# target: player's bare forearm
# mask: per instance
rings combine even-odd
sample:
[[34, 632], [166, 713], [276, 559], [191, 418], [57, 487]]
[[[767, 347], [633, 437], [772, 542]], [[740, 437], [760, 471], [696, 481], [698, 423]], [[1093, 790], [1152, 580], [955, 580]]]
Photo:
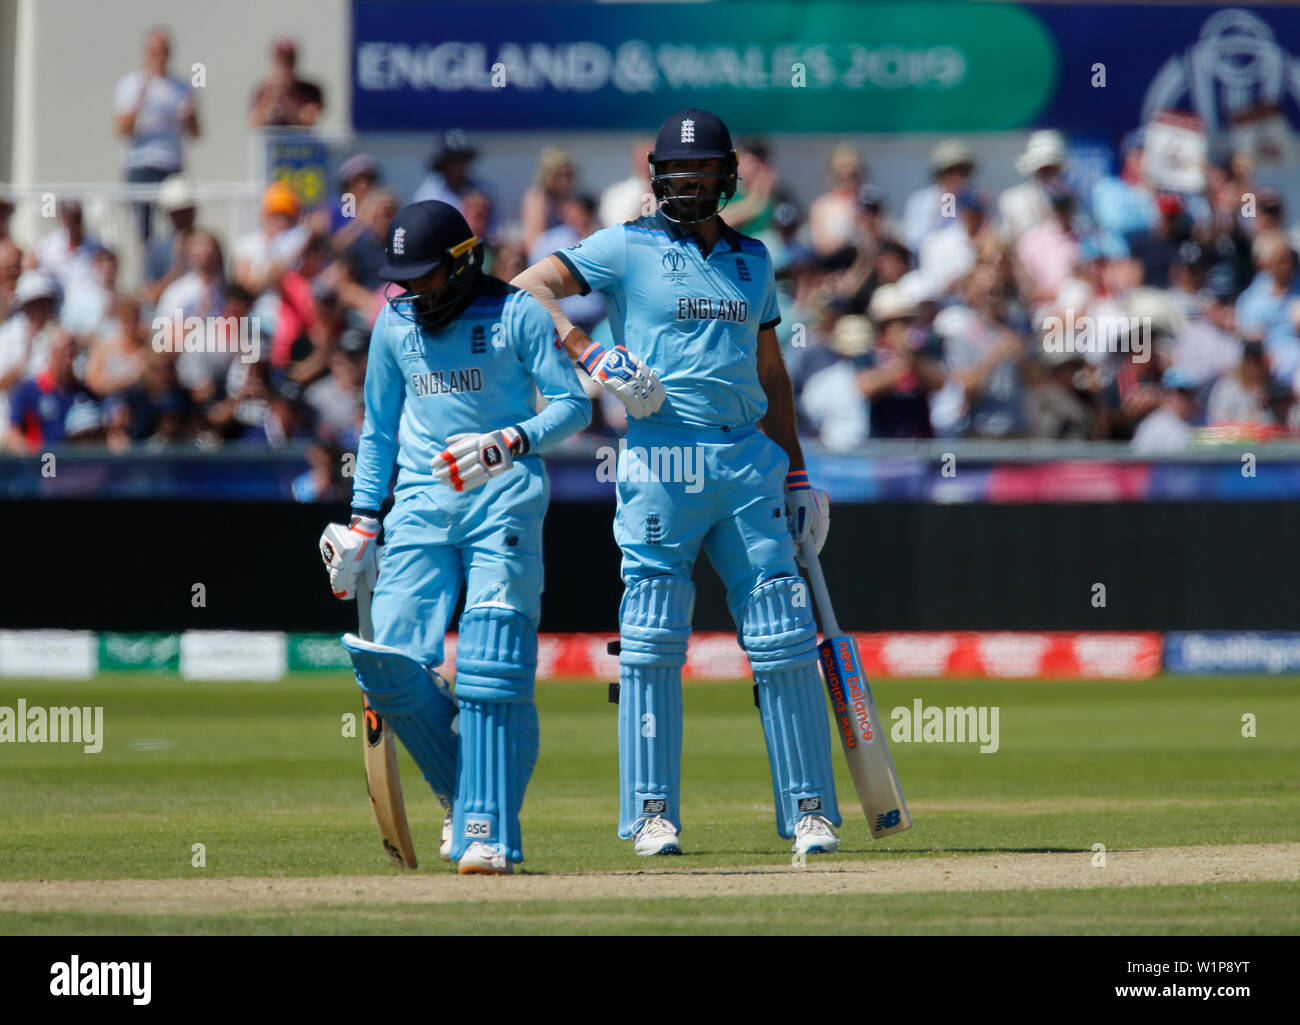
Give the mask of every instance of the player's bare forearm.
[[552, 254], [516, 276], [511, 284], [530, 293], [549, 312], [566, 352], [577, 361], [592, 342], [586, 332], [572, 324], [559, 305], [560, 299], [579, 294], [583, 289], [567, 266]]
[[767, 399], [767, 411], [759, 425], [766, 435], [782, 447], [789, 457], [789, 470], [803, 470], [805, 464], [795, 425], [795, 413], [793, 389], [774, 329], [769, 328], [758, 333], [758, 371], [760, 382]]

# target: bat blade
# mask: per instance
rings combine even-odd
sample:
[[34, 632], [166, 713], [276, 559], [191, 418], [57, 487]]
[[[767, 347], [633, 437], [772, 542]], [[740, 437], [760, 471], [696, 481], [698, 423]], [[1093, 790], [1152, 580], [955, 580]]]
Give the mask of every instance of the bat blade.
[[[384, 850], [391, 861], [399, 867], [414, 869], [418, 866], [402, 794], [395, 736], [382, 718], [369, 704], [363, 693], [363, 758], [368, 793]], [[373, 640], [374, 636], [371, 608], [373, 580], [364, 580], [357, 583], [358, 631], [363, 640]]]
[[826, 636], [818, 647], [836, 726], [854, 784], [874, 838], [878, 838], [911, 828], [912, 822], [880, 723], [867, 677], [863, 669], [856, 642], [850, 634]]
[[378, 827], [382, 845], [390, 860], [397, 866], [412, 869], [417, 868], [417, 860], [404, 805], [399, 773], [396, 744], [390, 730], [384, 721], [363, 698], [364, 725], [363, 736], [363, 752], [368, 794]]

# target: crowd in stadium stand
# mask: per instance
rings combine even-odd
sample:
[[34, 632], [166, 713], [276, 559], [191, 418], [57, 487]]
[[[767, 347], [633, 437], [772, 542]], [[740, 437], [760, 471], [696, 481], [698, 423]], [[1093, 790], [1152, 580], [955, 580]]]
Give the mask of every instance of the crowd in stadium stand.
[[[1022, 182], [996, 196], [982, 190], [976, 157], [960, 138], [940, 142], [929, 157], [929, 184], [892, 205], [869, 178], [861, 149], [847, 142], [832, 151], [826, 190], [801, 210], [760, 138], [739, 144], [741, 188], [722, 213], [729, 225], [764, 242], [773, 257], [783, 313], [779, 333], [793, 379], [801, 434], [843, 453], [876, 438], [1097, 439], [1128, 441], [1143, 455], [1175, 454], [1197, 437], [1287, 438], [1300, 430], [1300, 291], [1295, 246], [1278, 193], [1256, 184], [1248, 156], [1231, 152], [1206, 167], [1206, 188], [1198, 194], [1161, 193], [1144, 178], [1142, 132], [1134, 131], [1117, 149], [1117, 173], [1077, 196], [1068, 185], [1066, 140], [1046, 129], [1032, 134], [1015, 164]], [[119, 288], [117, 255], [90, 236], [75, 198], [58, 205], [59, 227], [33, 248], [21, 249], [7, 230], [14, 203], [0, 197], [0, 420], [6, 450], [33, 453], [62, 442], [105, 442], [112, 450], [167, 444], [278, 446], [295, 440], [313, 443], [304, 495], [330, 495], [342, 486], [333, 468], [358, 439], [369, 332], [386, 299], [378, 272], [388, 225], [403, 202], [434, 198], [455, 204], [484, 243], [485, 270], [503, 279], [604, 226], [640, 216], [650, 209], [645, 139], [632, 146], [629, 177], [615, 182], [587, 181], [578, 155], [550, 145], [540, 151], [535, 182], [520, 196], [501, 195], [473, 142], [459, 131], [435, 139], [427, 177], [410, 197], [388, 191], [379, 161], [361, 152], [343, 160], [329, 204], [307, 211], [287, 184], [272, 184], [260, 199], [260, 227], [241, 238], [219, 238], [204, 227], [204, 211], [181, 164], [182, 138], [200, 132], [192, 90], [167, 73], [168, 39], [161, 30], [146, 39], [143, 68], [124, 77], [115, 96], [114, 128], [125, 139], [127, 180], [160, 182], [159, 204], [169, 229], [149, 234], [153, 212], [141, 209], [143, 285], [131, 292]], [[250, 95], [249, 125], [314, 124], [325, 102], [320, 88], [297, 77], [293, 43], [273, 43], [271, 73]], [[257, 338], [229, 339], [232, 352], [188, 351], [181, 338], [191, 319], [260, 326]], [[610, 335], [601, 297], [566, 299], [569, 317], [601, 341]], [[594, 386], [594, 433], [619, 431], [622, 408]], [[168, 322], [175, 344], [159, 344], [159, 316]]]

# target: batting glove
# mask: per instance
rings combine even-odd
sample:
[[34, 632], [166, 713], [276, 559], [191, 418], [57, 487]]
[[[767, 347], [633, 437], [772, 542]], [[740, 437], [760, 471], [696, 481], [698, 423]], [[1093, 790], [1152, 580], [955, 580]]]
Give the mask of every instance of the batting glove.
[[629, 416], [639, 419], [651, 415], [660, 408], [666, 398], [663, 386], [655, 372], [621, 345], [609, 350], [593, 341], [580, 357], [579, 362], [591, 377], [622, 401], [627, 408]]
[[320, 552], [328, 574], [333, 595], [340, 600], [355, 599], [358, 582], [365, 580], [373, 581], [377, 574], [377, 540], [379, 532], [379, 520], [368, 516], [353, 516], [349, 525], [329, 524], [320, 538]]
[[432, 461], [433, 475], [438, 482], [446, 484], [457, 491], [468, 491], [485, 484], [489, 479], [507, 471], [513, 466], [515, 454], [523, 454], [526, 449], [526, 435], [515, 426], [484, 434], [458, 434], [449, 438], [447, 447]]
[[[804, 542], [811, 540], [817, 553], [821, 553], [829, 532], [830, 520], [829, 496], [826, 492], [815, 489], [810, 484], [806, 469], [788, 472], [785, 481], [787, 525], [795, 544], [797, 553]], [[805, 562], [800, 555], [799, 560], [801, 565]]]

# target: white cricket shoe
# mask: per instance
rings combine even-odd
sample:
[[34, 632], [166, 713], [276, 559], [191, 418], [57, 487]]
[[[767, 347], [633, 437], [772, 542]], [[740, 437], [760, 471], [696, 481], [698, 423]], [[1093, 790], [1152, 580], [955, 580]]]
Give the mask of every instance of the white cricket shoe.
[[450, 863], [451, 859], [450, 854], [452, 845], [453, 829], [453, 814], [449, 811], [445, 816], [442, 827], [441, 834], [439, 852], [441, 860]]
[[487, 874], [504, 875], [512, 873], [513, 867], [502, 852], [494, 845], [477, 841], [469, 844], [458, 865], [458, 874]]
[[645, 821], [636, 834], [635, 854], [646, 856], [666, 854], [678, 855], [682, 853], [678, 838], [678, 829], [662, 816], [655, 816]]
[[839, 850], [840, 840], [830, 823], [824, 816], [817, 814], [809, 814], [798, 820], [795, 827], [795, 835], [792, 851], [798, 854], [821, 853], [834, 853]]

